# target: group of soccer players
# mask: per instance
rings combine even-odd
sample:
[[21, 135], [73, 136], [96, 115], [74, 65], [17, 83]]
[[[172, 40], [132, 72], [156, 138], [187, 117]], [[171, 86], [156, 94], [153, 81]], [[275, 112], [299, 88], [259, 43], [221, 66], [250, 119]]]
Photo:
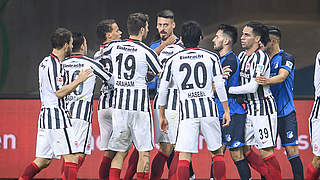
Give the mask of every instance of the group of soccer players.
[[[195, 178], [191, 162], [192, 154], [198, 152], [198, 137], [200, 132], [204, 137], [212, 158], [211, 179], [226, 179], [226, 169], [224, 159], [225, 151], [228, 147], [241, 179], [251, 179], [250, 166], [261, 174], [263, 179], [281, 179], [281, 171], [273, 149], [276, 144], [276, 139], [279, 134], [292, 168], [294, 179], [304, 179], [303, 169], [298, 149], [296, 113], [293, 102], [293, 84], [295, 64], [294, 59], [291, 55], [280, 49], [281, 32], [278, 27], [265, 25], [258, 22], [250, 22], [244, 26], [240, 40], [243, 51], [237, 56], [232, 49], [238, 38], [237, 29], [232, 25], [220, 24], [213, 39], [213, 48], [218, 54], [198, 47], [203, 36], [200, 25], [193, 20], [183, 23], [179, 37], [174, 34], [175, 22], [172, 10], [163, 10], [157, 14], [157, 28], [161, 38], [148, 47], [142, 42], [147, 37], [149, 16], [143, 13], [133, 13], [128, 16], [127, 27], [129, 38], [121, 40], [121, 32], [115, 20], [111, 19], [102, 20], [97, 26], [97, 36], [101, 43], [99, 51], [95, 54], [93, 59], [87, 57], [87, 43], [84, 34], [77, 32], [72, 33], [64, 28], [59, 28], [51, 35], [52, 53], [39, 64], [39, 86], [42, 106], [39, 117], [35, 160], [26, 168], [19, 179], [23, 180], [30, 179], [50, 164], [53, 158], [64, 157], [61, 172], [62, 179], [77, 179], [77, 174], [86, 156], [91, 153], [92, 114], [93, 94], [97, 76], [103, 81], [98, 108], [98, 117], [101, 141], [100, 148], [104, 153], [99, 169], [99, 180], [119, 179], [122, 166], [130, 148], [134, 144], [134, 150], [130, 157], [127, 171], [124, 179], [129, 180], [137, 173], [137, 179], [160, 179], [166, 162], [169, 169], [168, 179], [184, 179]], [[320, 151], [316, 141], [320, 137], [314, 127], [317, 127], [320, 101], [317, 97], [310, 119], [310, 129], [315, 157], [308, 167], [307, 179], [317, 179], [320, 173]], [[151, 108], [146, 81], [155, 77], [159, 77], [158, 92]], [[154, 144], [160, 144], [160, 149], [150, 165], [150, 151], [154, 148]], [[317, 56], [315, 76], [319, 76], [319, 60]], [[256, 146], [259, 150], [260, 156], [251, 147]], [[315, 82], [315, 87], [319, 86], [320, 82]], [[316, 95], [320, 92], [316, 87]]]

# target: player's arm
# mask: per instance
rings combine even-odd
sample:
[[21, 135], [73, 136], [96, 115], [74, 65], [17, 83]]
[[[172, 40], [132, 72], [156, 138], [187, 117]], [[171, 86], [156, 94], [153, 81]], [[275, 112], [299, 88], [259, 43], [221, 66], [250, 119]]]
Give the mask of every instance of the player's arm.
[[264, 76], [260, 76], [256, 77], [256, 82], [257, 80], [258, 84], [263, 85], [270, 85], [282, 83], [288, 76], [289, 75], [289, 71], [285, 70], [287, 69], [281, 68], [276, 76], [270, 77], [272, 78], [267, 78]]
[[165, 41], [162, 41], [160, 45], [156, 48], [153, 50], [159, 55], [162, 50], [167, 46], [175, 43], [177, 38], [173, 33], [172, 35], [168, 37]]
[[317, 92], [318, 89], [320, 89], [320, 69], [319, 71], [320, 67], [320, 51], [317, 55], [315, 64], [314, 77], [314, 86]]
[[146, 55], [147, 63], [150, 69], [155, 75], [159, 76], [162, 70], [162, 65], [159, 63], [157, 54], [152, 51], [149, 51]]
[[91, 68], [93, 69], [93, 73], [98, 76], [101, 80], [106, 81], [110, 81], [112, 76], [112, 74], [108, 72], [105, 71], [103, 65], [97, 62], [91, 61], [90, 60], [91, 64]]
[[164, 71], [161, 75], [160, 80], [159, 92], [158, 101], [159, 107], [160, 125], [159, 123], [160, 130], [166, 133], [167, 133], [168, 127], [168, 120], [166, 119], [165, 112], [165, 108], [167, 105], [167, 100], [168, 90], [169, 84], [172, 79], [172, 70], [171, 72], [172, 65], [172, 61], [166, 64]]
[[67, 85], [62, 86], [59, 90], [55, 91], [56, 96], [60, 99], [69, 94], [76, 89], [81, 82], [83, 82], [89, 78], [92, 74], [93, 70], [91, 69], [87, 69], [85, 70], [81, 70], [77, 78], [69, 84]]

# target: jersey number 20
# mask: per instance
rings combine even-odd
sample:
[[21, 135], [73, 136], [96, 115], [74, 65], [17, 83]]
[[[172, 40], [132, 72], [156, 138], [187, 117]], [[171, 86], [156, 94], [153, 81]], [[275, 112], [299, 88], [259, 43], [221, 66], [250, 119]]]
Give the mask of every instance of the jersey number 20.
[[[207, 80], [207, 71], [205, 66], [203, 62], [197, 62], [195, 65], [193, 72], [194, 72], [194, 78], [195, 84], [196, 84], [198, 88], [202, 88], [206, 86]], [[186, 63], [182, 63], [179, 69], [180, 72], [185, 70], [184, 69], [188, 70], [184, 80], [183, 81], [181, 85], [182, 89], [182, 90], [189, 89], [193, 89], [194, 87], [192, 83], [188, 83], [189, 80], [191, 75], [192, 71], [190, 64]], [[201, 83], [199, 77], [199, 72], [201, 68], [202, 72], [203, 78]]]

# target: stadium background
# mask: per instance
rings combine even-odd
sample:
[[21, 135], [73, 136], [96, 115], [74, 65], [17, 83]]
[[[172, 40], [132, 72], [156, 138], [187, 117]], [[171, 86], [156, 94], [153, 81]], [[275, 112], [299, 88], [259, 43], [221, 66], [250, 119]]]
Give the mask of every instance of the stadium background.
[[[308, 123], [307, 119], [312, 107], [313, 91], [313, 77], [315, 56], [319, 50], [320, 24], [320, 0], [314, 0], [228, 0], [200, 0], [196, 1], [188, 0], [164, 0], [160, 1], [136, 0], [125, 1], [105, 0], [93, 0], [89, 1], [81, 0], [57, 0], [53, 1], [45, 0], [0, 0], [0, 133], [0, 178], [16, 178], [22, 172], [24, 167], [33, 159], [35, 151], [36, 124], [40, 106], [38, 88], [38, 65], [42, 59], [50, 53], [51, 49], [49, 39], [51, 33], [58, 27], [65, 27], [73, 31], [85, 32], [88, 42], [89, 57], [93, 55], [99, 45], [95, 34], [96, 24], [104, 18], [115, 18], [123, 33], [123, 38], [127, 37], [126, 26], [127, 15], [133, 12], [144, 12], [150, 15], [149, 35], [146, 44], [150, 43], [157, 37], [155, 13], [166, 8], [174, 10], [177, 27], [175, 31], [178, 35], [182, 23], [187, 20], [197, 20], [203, 27], [204, 39], [201, 43], [201, 47], [212, 50], [211, 40], [218, 24], [223, 23], [236, 25], [239, 29], [239, 35], [242, 26], [250, 20], [257, 20], [267, 24], [277, 25], [281, 28], [283, 35], [281, 46], [288, 52], [294, 55], [296, 61], [295, 82], [294, 88], [300, 132], [300, 150], [302, 150], [302, 160], [306, 168], [306, 164], [310, 162], [312, 154], [309, 145]], [[98, 163], [102, 154], [96, 147], [93, 156], [88, 158], [88, 160], [80, 171], [79, 178], [97, 178]], [[206, 179], [208, 175], [206, 169], [207, 151], [203, 150], [200, 155], [195, 156], [195, 168], [199, 169], [197, 177]], [[53, 166], [41, 173], [37, 178], [53, 178], [58, 177], [59, 162], [57, 161]], [[283, 149], [278, 149], [277, 153], [283, 160], [281, 166], [284, 178], [292, 178], [291, 171], [289, 164], [283, 155]], [[227, 168], [229, 173], [228, 178], [237, 178], [234, 166], [229, 157]], [[94, 138], [99, 136], [96, 115], [94, 121]], [[235, 48], [235, 52], [240, 52], [241, 48], [238, 43]], [[98, 87], [94, 97], [99, 97]]]

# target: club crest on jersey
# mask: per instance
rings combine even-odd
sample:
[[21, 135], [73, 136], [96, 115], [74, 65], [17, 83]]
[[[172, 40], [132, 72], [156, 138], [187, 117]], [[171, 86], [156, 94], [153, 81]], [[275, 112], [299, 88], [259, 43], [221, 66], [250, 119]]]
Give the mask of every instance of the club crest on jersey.
[[289, 61], [286, 61], [286, 66], [290, 68], [291, 70], [293, 66], [293, 63]]
[[249, 62], [247, 62], [245, 68], [246, 71], [250, 69], [250, 65], [251, 66]]
[[261, 74], [263, 71], [264, 65], [258, 64], [256, 68], [256, 72], [257, 74]]
[[61, 77], [56, 77], [57, 86], [58, 85], [63, 85], [63, 78]]
[[316, 144], [315, 143], [313, 147], [314, 151], [318, 151], [319, 149], [318, 145]]

